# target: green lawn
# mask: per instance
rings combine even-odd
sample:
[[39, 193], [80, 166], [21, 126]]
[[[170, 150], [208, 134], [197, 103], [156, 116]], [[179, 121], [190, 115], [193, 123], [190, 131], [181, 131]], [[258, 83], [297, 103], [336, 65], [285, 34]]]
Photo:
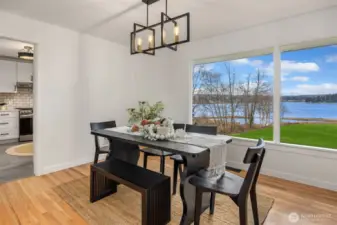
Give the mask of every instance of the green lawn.
[[[321, 147], [337, 149], [337, 124], [293, 124], [281, 126], [281, 143], [287, 143], [303, 145]], [[245, 138], [250, 138], [254, 139], [261, 138], [272, 141], [273, 139], [273, 128], [271, 127], [261, 129], [248, 131], [244, 133], [236, 134], [231, 135], [233, 136]]]

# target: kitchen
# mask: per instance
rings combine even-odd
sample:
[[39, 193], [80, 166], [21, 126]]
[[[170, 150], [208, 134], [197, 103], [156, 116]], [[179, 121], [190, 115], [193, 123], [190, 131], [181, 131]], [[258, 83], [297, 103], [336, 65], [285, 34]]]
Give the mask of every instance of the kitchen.
[[33, 168], [33, 61], [34, 53], [32, 44], [6, 39], [0, 39], [0, 184], [9, 181], [34, 175]]

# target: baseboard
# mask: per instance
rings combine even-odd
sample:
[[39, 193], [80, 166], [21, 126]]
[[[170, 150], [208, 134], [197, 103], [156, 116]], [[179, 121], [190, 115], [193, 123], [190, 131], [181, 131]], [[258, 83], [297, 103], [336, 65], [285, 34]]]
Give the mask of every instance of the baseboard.
[[281, 172], [273, 170], [266, 168], [262, 168], [261, 171], [262, 174], [279, 178], [287, 180], [292, 181], [299, 183], [307, 184], [308, 185], [317, 187], [327, 189], [334, 191], [336, 191], [337, 189], [337, 184], [325, 181], [307, 178], [308, 177], [299, 176], [294, 174]]
[[49, 166], [42, 169], [42, 173], [38, 175], [42, 175], [58, 171], [66, 169], [73, 167], [74, 167], [85, 164], [90, 163], [93, 161], [93, 157], [89, 157], [91, 158], [84, 158], [76, 160], [77, 161], [68, 162], [56, 165]]
[[[307, 184], [308, 185], [326, 189], [333, 190], [333, 191], [337, 190], [337, 184], [329, 182], [314, 179], [310, 179], [306, 177], [300, 176], [298, 176], [294, 174], [277, 171], [262, 167], [261, 171], [261, 175], [262, 174], [274, 177], [299, 183]], [[247, 166], [244, 164], [236, 162], [227, 162], [227, 165], [234, 168], [243, 170], [247, 170]]]

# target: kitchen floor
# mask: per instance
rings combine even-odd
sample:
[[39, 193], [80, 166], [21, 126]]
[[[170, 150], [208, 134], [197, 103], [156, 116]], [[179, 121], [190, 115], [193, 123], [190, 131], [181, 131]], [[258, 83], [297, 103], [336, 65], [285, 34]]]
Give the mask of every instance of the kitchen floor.
[[27, 177], [34, 176], [33, 161], [33, 156], [14, 156], [6, 154], [6, 150], [11, 147], [16, 145], [23, 144], [21, 143], [12, 143], [10, 144], [1, 144], [0, 147], [0, 183], [4, 183], [10, 181], [16, 180], [18, 179]]

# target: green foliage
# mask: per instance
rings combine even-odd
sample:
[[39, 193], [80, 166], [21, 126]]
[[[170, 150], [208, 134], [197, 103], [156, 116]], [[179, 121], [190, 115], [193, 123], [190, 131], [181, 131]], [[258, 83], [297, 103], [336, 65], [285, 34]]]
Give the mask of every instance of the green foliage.
[[[281, 126], [281, 143], [287, 143], [294, 144], [311, 146], [328, 148], [337, 149], [337, 124], [290, 124]], [[271, 127], [261, 129], [253, 130], [238, 134], [232, 134], [232, 136], [254, 139], [263, 138], [266, 140], [273, 141], [273, 128]]]
[[143, 120], [151, 120], [160, 119], [161, 117], [161, 113], [163, 112], [164, 108], [164, 104], [160, 101], [151, 106], [147, 101], [139, 101], [138, 104], [138, 109], [132, 108], [130, 108], [127, 110], [129, 114], [129, 125], [141, 122]]

